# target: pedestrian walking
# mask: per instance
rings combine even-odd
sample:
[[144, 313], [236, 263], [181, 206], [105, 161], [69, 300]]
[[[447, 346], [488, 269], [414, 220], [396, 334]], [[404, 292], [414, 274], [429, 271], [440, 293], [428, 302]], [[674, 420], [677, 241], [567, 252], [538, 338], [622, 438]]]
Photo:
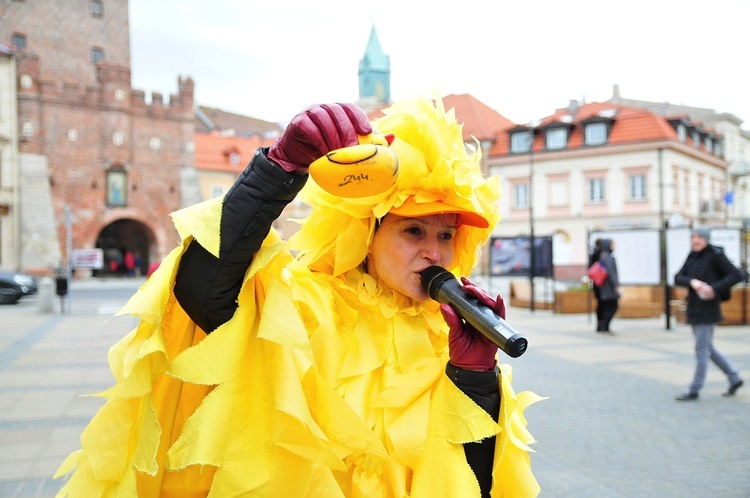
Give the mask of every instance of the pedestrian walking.
[[[601, 254], [601, 238], [597, 238], [594, 243], [593, 248], [589, 256], [589, 261], [588, 266], [589, 268], [596, 263], [599, 262], [599, 258]], [[600, 286], [596, 285], [592, 279], [591, 284], [593, 293], [596, 303], [597, 331], [599, 327], [601, 322], [601, 312], [599, 304], [600, 292]]]
[[598, 260], [605, 268], [607, 272], [607, 277], [603, 284], [594, 292], [597, 299], [597, 327], [596, 332], [601, 333], [611, 333], [610, 326], [612, 320], [618, 309], [620, 296], [619, 279], [617, 264], [613, 254], [615, 247], [614, 241], [610, 239], [601, 239]]
[[728, 300], [732, 286], [742, 280], [742, 272], [730, 262], [721, 248], [710, 244], [710, 228], [703, 226], [695, 226], [691, 233], [691, 250], [683, 266], [675, 276], [675, 285], [688, 288], [687, 309], [687, 322], [691, 325], [694, 336], [696, 363], [693, 379], [687, 391], [675, 397], [679, 401], [698, 400], [700, 390], [704, 385], [709, 360], [716, 364], [728, 378], [729, 387], [723, 396], [733, 396], [743, 383], [738, 370], [713, 344], [714, 327], [723, 319], [721, 312], [721, 300]]

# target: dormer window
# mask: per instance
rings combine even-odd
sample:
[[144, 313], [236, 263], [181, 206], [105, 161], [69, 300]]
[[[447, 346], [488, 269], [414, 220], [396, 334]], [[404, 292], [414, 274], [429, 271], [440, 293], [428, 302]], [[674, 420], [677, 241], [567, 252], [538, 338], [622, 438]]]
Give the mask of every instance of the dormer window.
[[511, 153], [526, 153], [530, 151], [533, 137], [533, 133], [530, 129], [525, 131], [520, 131], [511, 133]]
[[592, 146], [605, 144], [607, 141], [607, 124], [603, 122], [599, 122], [597, 123], [591, 123], [585, 126], [584, 131], [585, 135], [584, 139], [585, 141], [585, 145]]
[[668, 117], [667, 120], [676, 132], [677, 133], [677, 137], [680, 143], [686, 143], [688, 135], [692, 130], [690, 123], [684, 116], [676, 116], [672, 117]]
[[556, 150], [563, 149], [567, 147], [568, 135], [568, 131], [567, 127], [555, 127], [547, 130], [545, 136], [546, 150]]
[[692, 138], [693, 144], [695, 148], [700, 148], [700, 142], [701, 144], [700, 138], [700, 134], [697, 130], [692, 133]]
[[687, 134], [686, 127], [682, 124], [677, 125], [677, 130], [678, 138], [681, 143], [685, 143], [687, 139]]
[[240, 164], [240, 152], [237, 146], [233, 145], [224, 150], [223, 154], [230, 166], [236, 166]]
[[593, 146], [602, 145], [608, 143], [610, 133], [618, 113], [618, 109], [606, 109], [580, 122], [583, 127], [583, 146]]
[[704, 140], [704, 144], [706, 152], [710, 154], [713, 150], [713, 142], [711, 137], [710, 136], [706, 136]]

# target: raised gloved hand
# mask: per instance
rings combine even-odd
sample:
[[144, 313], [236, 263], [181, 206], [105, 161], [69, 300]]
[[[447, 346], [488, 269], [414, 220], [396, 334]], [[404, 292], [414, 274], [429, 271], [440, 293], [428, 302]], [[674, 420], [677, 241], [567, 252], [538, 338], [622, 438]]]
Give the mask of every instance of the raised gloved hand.
[[313, 161], [333, 150], [358, 144], [358, 135], [369, 135], [372, 131], [372, 127], [367, 117], [362, 110], [353, 104], [317, 104], [309, 107], [294, 117], [281, 137], [272, 144], [267, 155], [269, 159], [280, 165], [285, 171], [306, 170]]
[[[490, 371], [495, 369], [497, 364], [496, 355], [499, 347], [469, 324], [465, 322], [449, 304], [443, 303], [440, 307], [440, 311], [449, 327], [449, 347], [450, 363], [459, 368], [478, 371]], [[481, 303], [490, 307], [496, 314], [505, 319], [505, 306], [501, 295], [494, 299], [485, 291], [475, 285], [467, 278], [461, 277], [462, 289], [470, 295], [478, 299]]]

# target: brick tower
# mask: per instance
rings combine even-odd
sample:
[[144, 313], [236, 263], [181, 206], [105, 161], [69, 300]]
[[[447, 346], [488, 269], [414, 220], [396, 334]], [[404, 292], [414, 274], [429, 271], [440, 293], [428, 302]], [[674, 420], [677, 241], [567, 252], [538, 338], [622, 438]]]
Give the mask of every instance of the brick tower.
[[0, 39], [12, 44], [17, 52], [19, 163], [21, 174], [21, 267], [41, 274], [66, 262], [66, 207], [70, 213], [72, 249], [103, 248], [105, 270], [127, 250], [139, 256], [140, 267], [144, 271], [152, 260], [160, 260], [179, 240], [168, 213], [199, 201], [194, 164], [194, 84], [191, 78], [177, 78], [178, 91], [166, 101], [160, 93], [153, 93], [147, 104], [145, 92], [131, 88], [128, 0], [93, 0], [17, 1], [3, 0], [0, 6]]

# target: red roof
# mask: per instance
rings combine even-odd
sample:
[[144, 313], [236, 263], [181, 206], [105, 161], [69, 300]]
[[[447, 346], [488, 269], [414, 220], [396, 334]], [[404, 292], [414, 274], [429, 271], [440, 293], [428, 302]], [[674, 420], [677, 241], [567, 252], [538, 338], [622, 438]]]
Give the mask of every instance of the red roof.
[[[488, 106], [469, 94], [451, 94], [443, 97], [443, 103], [446, 110], [454, 109], [458, 123], [463, 124], [463, 138], [465, 142], [473, 142], [473, 137], [479, 140], [491, 140], [504, 131], [514, 126], [512, 122]], [[382, 117], [382, 109], [389, 106], [385, 105], [368, 113], [368, 117], [372, 120]]]
[[[534, 146], [534, 151], [545, 151], [544, 134], [538, 131], [556, 124], [568, 126], [570, 131], [566, 150], [579, 148], [583, 146], [583, 125], [586, 120], [593, 119], [610, 119], [612, 124], [607, 145], [612, 145], [663, 140], [678, 140], [677, 131], [669, 124], [669, 119], [644, 109], [616, 104], [595, 102], [581, 105], [571, 113], [568, 109], [560, 109], [554, 114], [542, 119], [540, 123], [534, 126], [537, 130], [537, 134]], [[500, 156], [507, 155], [510, 147], [509, 140], [509, 133], [505, 132], [498, 135], [495, 145], [490, 152], [490, 156]], [[688, 143], [692, 145], [692, 137], [688, 137]]]
[[[258, 148], [269, 146], [273, 143], [274, 139], [263, 139], [257, 136], [249, 137], [227, 137], [219, 135], [200, 133], [194, 134], [195, 142], [195, 164], [197, 170], [233, 172], [238, 174], [243, 171]], [[230, 155], [237, 152], [240, 156], [238, 164], [234, 165], [230, 163]]]
[[478, 140], [493, 139], [502, 132], [513, 127], [514, 123], [469, 94], [463, 94], [457, 95], [451, 94], [443, 98], [444, 105], [446, 109], [454, 109], [458, 122], [463, 124], [463, 137], [465, 142], [470, 142], [472, 136], [476, 137]]

